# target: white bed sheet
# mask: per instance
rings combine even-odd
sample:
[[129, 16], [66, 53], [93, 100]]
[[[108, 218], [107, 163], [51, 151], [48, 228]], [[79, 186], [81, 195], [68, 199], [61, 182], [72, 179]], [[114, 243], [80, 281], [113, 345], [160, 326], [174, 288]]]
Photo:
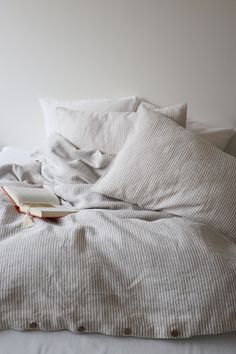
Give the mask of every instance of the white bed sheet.
[[17, 148], [9, 146], [5, 146], [7, 147], [3, 147], [0, 153], [0, 165], [11, 163], [21, 164], [25, 164], [29, 162], [30, 160], [30, 151], [22, 148]]
[[11, 354], [15, 353], [20, 354], [103, 354], [124, 354], [128, 353], [143, 354], [217, 354], [236, 354], [236, 333], [199, 337], [195, 337], [190, 339], [176, 340], [163, 340], [153, 339], [155, 340], [116, 337], [94, 334], [74, 334], [68, 331], [54, 332], [29, 332], [5, 331], [0, 333], [0, 354]]
[[[220, 354], [236, 354], [236, 332], [220, 335], [204, 336], [181, 340], [154, 340], [130, 338], [116, 337], [94, 334], [81, 335], [72, 333], [67, 331], [53, 332], [20, 332], [9, 330], [0, 332], [0, 354], [10, 354], [14, 353], [21, 354], [89, 354], [121, 354], [125, 353], [146, 354]], [[30, 152], [26, 150], [12, 147], [5, 147], [0, 153], [0, 164], [7, 163], [26, 163], [30, 160], [29, 156]]]

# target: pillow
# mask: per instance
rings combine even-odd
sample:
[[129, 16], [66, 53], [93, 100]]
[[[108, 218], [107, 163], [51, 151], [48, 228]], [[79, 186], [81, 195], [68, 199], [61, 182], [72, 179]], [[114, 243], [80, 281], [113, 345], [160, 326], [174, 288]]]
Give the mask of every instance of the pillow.
[[235, 157], [236, 157], [236, 128], [234, 131], [234, 134], [230, 141], [225, 150], [225, 152]]
[[[58, 132], [75, 145], [80, 148], [90, 150], [99, 150], [106, 153], [115, 154], [119, 151], [124, 144], [130, 131], [132, 130], [138, 113], [133, 112], [129, 113], [130, 112], [82, 112], [69, 110], [65, 108], [57, 107], [56, 110], [56, 115], [58, 130]], [[186, 112], [187, 108], [186, 103], [174, 106], [161, 108], [159, 111], [174, 120], [185, 126], [186, 122]]]
[[[229, 142], [233, 135], [234, 135], [235, 131], [234, 129], [220, 128], [214, 127], [210, 125], [196, 121], [187, 119], [187, 129], [189, 129], [195, 133], [196, 134], [204, 138], [210, 142], [223, 151], [224, 151]], [[151, 103], [143, 101], [141, 101], [137, 111], [138, 112], [141, 110], [143, 105], [147, 106], [153, 110], [159, 109], [159, 107]]]
[[128, 138], [125, 144], [116, 157], [107, 173], [95, 183], [93, 190], [104, 195], [136, 204], [145, 209], [157, 210], [161, 209], [171, 214], [188, 218], [194, 221], [205, 224], [226, 235], [236, 242], [236, 220], [235, 216], [236, 200], [236, 159], [220, 150], [205, 140], [188, 130], [183, 128], [171, 120], [165, 117], [159, 112], [153, 111], [144, 106], [136, 120], [135, 128]]
[[129, 112], [136, 111], [139, 101], [139, 99], [135, 96], [128, 97], [124, 97], [109, 99], [80, 100], [76, 101], [63, 101], [46, 98], [39, 99], [43, 113], [44, 117], [46, 131], [47, 135], [57, 131], [57, 124], [55, 114], [56, 107], [62, 107], [80, 111], [95, 111], [104, 112], [108, 111]]
[[187, 129], [191, 130], [198, 135], [201, 136], [213, 144], [221, 150], [224, 151], [230, 140], [234, 134], [235, 132], [233, 128], [232, 129], [222, 128], [217, 128], [207, 124], [188, 119], [187, 122]]

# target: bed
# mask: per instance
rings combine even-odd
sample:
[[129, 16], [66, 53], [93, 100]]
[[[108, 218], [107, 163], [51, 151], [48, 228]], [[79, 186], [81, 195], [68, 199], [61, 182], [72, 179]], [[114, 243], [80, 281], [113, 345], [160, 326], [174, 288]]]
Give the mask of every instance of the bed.
[[[145, 278], [140, 270], [146, 263], [153, 273], [154, 246], [157, 247], [155, 240], [147, 249], [148, 257], [141, 259], [138, 249], [145, 247], [145, 240], [133, 240], [132, 250], [135, 250], [140, 258], [138, 263], [134, 261], [135, 265], [141, 262], [141, 267], [133, 278], [128, 275], [126, 278], [114, 269], [111, 280], [109, 272], [106, 274], [106, 267], [113, 265], [113, 258], [109, 258], [105, 250], [105, 242], [101, 250], [94, 240], [95, 234], [99, 240], [99, 235], [90, 223], [91, 213], [96, 210], [96, 226], [101, 225], [101, 229], [108, 225], [112, 230], [112, 239], [107, 234], [101, 234], [112, 247], [108, 251], [114, 254], [114, 250], [119, 249], [119, 260], [116, 265], [116, 270], [124, 266], [120, 264], [120, 258], [127, 262], [126, 268], [134, 266], [126, 260], [132, 254], [135, 259], [135, 254], [129, 248], [130, 246], [124, 239], [124, 245], [127, 246], [128, 253], [120, 250], [118, 239], [116, 221], [125, 218], [127, 225], [122, 225], [125, 234], [139, 234], [139, 229], [143, 230], [140, 221], [143, 220], [148, 225], [155, 228], [147, 234], [151, 237], [160, 226], [155, 225], [156, 220], [160, 220], [165, 227], [168, 227], [169, 237], [173, 236], [173, 230], [179, 229], [179, 237], [182, 237], [182, 229], [193, 235], [194, 242], [194, 231], [198, 235], [202, 232], [209, 239], [216, 236], [206, 227], [195, 222], [184, 221], [179, 217], [170, 217], [164, 212], [157, 213], [145, 208], [145, 211], [139, 205], [124, 200], [122, 196], [116, 200], [109, 188], [109, 193], [99, 194], [99, 190], [94, 190], [93, 199], [88, 191], [86, 185], [95, 183], [101, 177], [109, 178], [109, 164], [113, 161], [115, 149], [121, 149], [108, 141], [109, 152], [100, 154], [91, 150], [91, 146], [86, 146], [84, 152], [75, 148], [77, 136], [64, 126], [62, 130], [67, 132], [67, 139], [58, 132], [51, 134], [47, 141], [29, 157], [29, 152], [21, 149], [5, 147], [0, 155], [1, 182], [42, 185], [50, 185], [55, 193], [59, 194], [65, 203], [71, 203], [81, 208], [80, 220], [73, 216], [73, 230], [66, 218], [53, 226], [47, 222], [47, 232], [63, 227], [73, 236], [64, 240], [60, 232], [54, 232], [46, 259], [53, 258], [53, 265], [47, 264], [58, 272], [53, 274], [53, 281], [56, 279], [57, 289], [64, 296], [61, 298], [55, 289], [45, 284], [51, 281], [52, 274], [45, 273], [44, 264], [39, 262], [42, 257], [42, 250], [45, 252], [45, 248], [42, 249], [40, 242], [46, 242], [44, 237], [45, 224], [37, 220], [37, 236], [33, 229], [24, 230], [25, 237], [38, 237], [40, 229], [42, 237], [39, 242], [36, 258], [39, 266], [31, 262], [22, 265], [22, 258], [15, 264], [11, 260], [12, 255], [14, 259], [17, 250], [12, 249], [5, 260], [14, 267], [18, 266], [21, 272], [10, 279], [10, 284], [7, 289], [11, 296], [17, 298], [23, 289], [23, 297], [39, 298], [35, 295], [35, 289], [39, 292], [42, 285], [36, 284], [44, 277], [44, 286], [47, 286], [47, 295], [54, 299], [47, 309], [52, 320], [44, 313], [40, 313], [47, 302], [44, 297], [40, 298], [40, 304], [33, 304], [33, 312], [27, 311], [31, 302], [27, 299], [20, 305], [22, 312], [20, 317], [17, 309], [19, 304], [12, 302], [8, 304], [6, 297], [2, 296], [7, 312], [2, 311], [1, 350], [4, 354], [15, 350], [26, 353], [26, 343], [30, 353], [59, 352], [76, 353], [98, 352], [124, 353], [136, 351], [149, 353], [221, 353], [223, 351], [229, 354], [235, 352], [236, 336], [234, 332], [235, 319], [235, 309], [232, 303], [233, 292], [225, 291], [225, 304], [213, 301], [210, 318], [203, 324], [203, 334], [198, 324], [202, 324], [201, 316], [198, 318], [196, 314], [197, 325], [192, 326], [185, 317], [183, 321], [177, 324], [171, 319], [176, 302], [165, 307], [167, 320], [174, 324], [170, 326], [166, 323], [166, 328], [161, 332], [156, 333], [154, 328], [148, 323], [143, 326], [144, 319], [142, 311], [128, 321], [125, 313], [119, 317], [121, 307], [128, 299], [129, 309], [132, 312], [143, 302], [137, 301], [136, 293], [132, 289], [139, 289], [139, 284]], [[220, 293], [222, 297], [221, 287], [224, 285], [227, 287], [235, 281], [235, 273], [231, 269], [227, 272], [230, 266], [234, 267], [234, 256], [230, 255], [230, 264], [228, 259], [229, 240], [223, 242], [219, 235], [219, 243], [226, 252], [223, 254], [226, 257], [218, 267], [219, 249], [216, 258], [213, 244], [210, 248], [208, 242], [204, 256], [212, 257], [212, 266], [216, 266], [218, 275], [210, 274], [213, 284], [217, 281], [217, 286], [200, 292], [204, 298], [208, 292], [217, 299]], [[81, 277], [87, 298], [80, 294], [83, 321], [79, 325], [73, 315], [77, 295], [73, 283]], [[6, 224], [15, 223], [15, 227], [20, 228], [22, 216], [16, 214], [5, 195], [1, 201], [9, 216]], [[119, 299], [105, 299], [104, 304], [96, 297], [96, 292], [102, 297], [104, 288], [115, 286], [118, 284], [123, 287], [121, 293], [116, 289]], [[73, 273], [81, 260], [86, 263], [87, 274], [78, 274], [69, 280], [67, 264], [70, 263], [70, 270]], [[146, 306], [149, 321], [156, 304], [147, 305], [153, 301], [153, 295], [145, 292], [144, 306]], [[58, 112], [61, 122], [68, 124], [68, 119], [75, 119], [75, 113], [62, 111]], [[185, 306], [186, 288], [182, 295], [181, 289], [178, 289], [178, 296], [174, 294], [175, 299], [178, 298], [178, 307]], [[31, 281], [32, 289], [25, 290], [24, 276], [21, 275], [24, 270], [27, 273], [27, 266], [31, 267], [26, 278]], [[23, 246], [23, 255], [29, 257], [30, 252], [24, 253], [26, 248], [32, 252], [32, 241], [27, 241]], [[70, 283], [70, 295], [74, 296], [74, 301], [68, 303], [61, 300], [69, 297], [65, 285]], [[196, 281], [203, 281], [200, 274], [198, 279], [196, 273], [193, 281], [189, 278], [190, 285], [185, 285], [189, 291]], [[157, 281], [156, 274], [149, 278], [145, 289], [149, 289], [153, 281]], [[60, 251], [53, 255], [58, 237], [61, 237]], [[76, 223], [83, 222], [85, 228], [76, 233]], [[233, 154], [234, 140], [231, 140], [227, 148]], [[218, 315], [225, 309], [225, 314], [222, 313], [222, 324], [216, 321]], [[87, 314], [87, 310], [83, 313], [83, 307], [87, 306], [87, 300], [92, 310]], [[218, 282], [219, 274], [227, 273], [222, 283]], [[193, 314], [191, 307], [194, 302], [189, 301], [188, 315]], [[229, 234], [230, 243], [234, 236], [230, 228], [226, 230]], [[106, 261], [101, 265], [101, 254], [106, 254]], [[72, 250], [76, 246], [80, 252], [80, 258]], [[126, 293], [122, 282], [127, 282], [129, 291]], [[13, 308], [11, 321], [6, 314]], [[181, 119], [184, 111], [178, 107], [178, 113]], [[197, 263], [198, 271], [201, 271], [204, 265]], [[99, 268], [94, 277], [91, 269]], [[11, 240], [8, 239], [4, 251], [8, 248]], [[94, 293], [89, 284], [96, 284]], [[175, 264], [177, 274], [182, 269]], [[66, 325], [62, 317], [69, 317]], [[41, 272], [35, 272], [36, 267], [44, 270]], [[53, 303], [56, 300], [58, 308], [53, 308]], [[27, 332], [9, 330], [9, 327]], [[63, 264], [64, 270], [58, 268], [59, 264]], [[88, 243], [92, 248], [87, 254]], [[104, 188], [104, 185], [100, 183], [97, 188]], [[62, 249], [68, 251], [67, 255], [61, 252]], [[94, 312], [97, 315], [91, 319], [89, 318]], [[107, 301], [110, 301], [108, 308], [104, 305]], [[210, 279], [204, 276], [206, 284]], [[32, 320], [25, 322], [25, 316]], [[77, 171], [79, 167], [81, 172], [78, 177]], [[193, 262], [186, 256], [185, 261]], [[178, 276], [178, 281], [183, 281], [183, 278]], [[71, 311], [64, 313], [65, 307]], [[18, 253], [21, 246], [19, 242], [17, 251]], [[104, 318], [101, 324], [97, 319]], [[68, 182], [72, 190], [68, 191]], [[101, 309], [101, 312], [96, 313], [97, 308]], [[87, 262], [88, 257], [93, 267]], [[175, 249], [170, 256], [171, 258], [176, 251]], [[173, 291], [172, 286], [166, 290]], [[8, 270], [5, 275], [9, 279]], [[109, 334], [93, 334], [93, 332]], [[188, 323], [189, 327], [184, 326], [184, 323]], [[184, 245], [189, 247], [189, 241]], [[105, 272], [100, 277], [99, 272]], [[174, 229], [170, 226], [174, 222]], [[8, 231], [6, 226], [3, 232]], [[226, 330], [222, 330], [226, 324]]]

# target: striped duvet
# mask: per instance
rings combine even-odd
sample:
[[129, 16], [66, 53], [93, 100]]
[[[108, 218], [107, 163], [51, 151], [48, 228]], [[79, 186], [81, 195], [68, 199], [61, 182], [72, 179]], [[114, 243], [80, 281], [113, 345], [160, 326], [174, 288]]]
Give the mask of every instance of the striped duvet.
[[120, 336], [131, 336], [149, 338], [181, 338], [199, 335], [222, 333], [236, 330], [236, 244], [224, 236], [205, 225], [165, 213], [143, 210], [136, 206], [91, 192], [91, 187], [107, 170], [114, 156], [94, 151], [78, 150], [60, 135], [55, 134], [33, 155], [35, 161], [26, 166], [8, 165], [0, 167], [0, 185], [11, 184], [44, 186], [51, 189], [62, 198], [64, 204], [75, 205], [81, 212], [54, 221], [35, 219], [32, 228], [22, 228], [22, 214], [18, 213], [4, 194], [0, 195], [0, 330], [12, 329], [21, 330], [58, 330], [67, 329], [76, 333], [89, 333], [94, 332]]

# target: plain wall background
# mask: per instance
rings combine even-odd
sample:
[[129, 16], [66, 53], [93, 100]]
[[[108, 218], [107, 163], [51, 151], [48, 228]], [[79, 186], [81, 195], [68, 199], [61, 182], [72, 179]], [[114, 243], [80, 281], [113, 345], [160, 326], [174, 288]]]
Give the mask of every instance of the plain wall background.
[[42, 113], [38, 101], [38, 97], [45, 96], [62, 99], [74, 99], [136, 95], [141, 96], [158, 104], [164, 105], [187, 101], [189, 109], [189, 117], [221, 126], [236, 126], [236, 0], [230, 0], [39, 0], [0, 0], [0, 118], [1, 122], [0, 145], [32, 147], [40, 143], [44, 136]]

